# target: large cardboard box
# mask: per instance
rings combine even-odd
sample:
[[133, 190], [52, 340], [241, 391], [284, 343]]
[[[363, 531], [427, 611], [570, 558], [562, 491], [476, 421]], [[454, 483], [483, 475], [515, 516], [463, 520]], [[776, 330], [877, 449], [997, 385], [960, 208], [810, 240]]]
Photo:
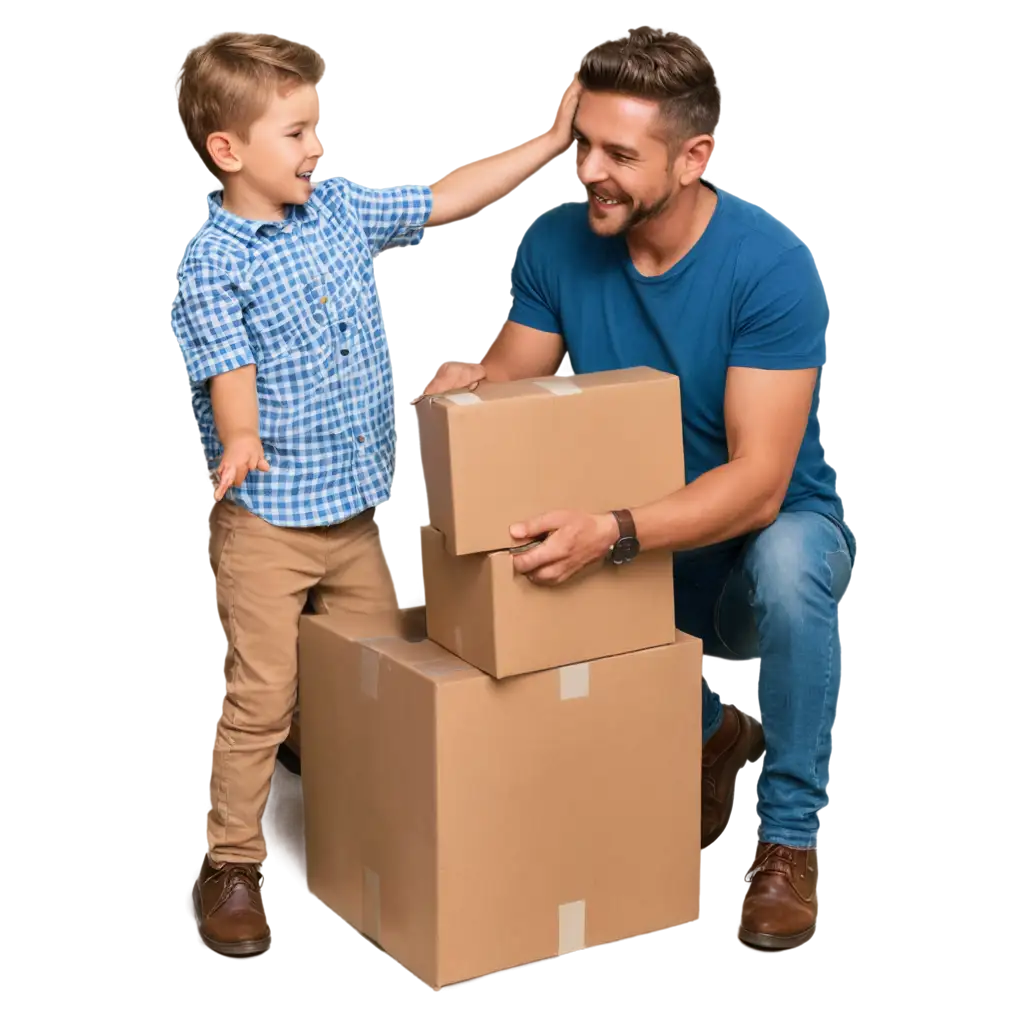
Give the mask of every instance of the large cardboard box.
[[428, 637], [496, 679], [563, 666], [673, 642], [675, 638], [672, 555], [669, 550], [645, 552], [627, 566], [599, 565], [556, 587], [538, 586], [514, 571], [511, 554], [507, 551], [456, 556], [447, 552], [441, 532], [425, 526], [421, 537]]
[[646, 504], [681, 488], [685, 484], [679, 380], [675, 376], [644, 367], [564, 377], [551, 377], [504, 383], [482, 382], [475, 391], [455, 392], [423, 399], [417, 406], [430, 524], [443, 534], [450, 553], [463, 554], [511, 548], [510, 525], [561, 507], [600, 512]]
[[425, 982], [437, 987], [497, 970], [693, 920], [698, 915], [700, 819], [700, 641], [681, 634], [674, 644], [561, 669], [496, 682], [422, 636], [422, 611], [395, 618], [349, 622], [327, 615], [305, 616], [299, 629], [303, 711], [303, 776], [308, 882], [311, 891]]

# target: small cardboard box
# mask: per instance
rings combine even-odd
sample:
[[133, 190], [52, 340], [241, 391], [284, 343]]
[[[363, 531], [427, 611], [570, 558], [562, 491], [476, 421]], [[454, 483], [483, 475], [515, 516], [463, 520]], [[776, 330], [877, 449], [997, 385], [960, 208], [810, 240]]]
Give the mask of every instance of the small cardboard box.
[[512, 547], [511, 524], [560, 508], [602, 512], [649, 503], [680, 489], [685, 483], [679, 379], [648, 367], [563, 377], [552, 377], [504, 383], [482, 382], [475, 392], [457, 392], [426, 398], [417, 405], [421, 450], [431, 524], [443, 534], [449, 551], [459, 555]]
[[303, 710], [303, 783], [308, 884], [315, 895], [424, 981], [435, 987], [578, 949], [684, 923], [698, 915], [700, 849], [701, 641], [681, 634], [674, 644], [561, 669], [496, 682], [422, 636], [422, 612], [396, 617], [347, 621], [328, 615], [304, 616], [299, 630]]
[[514, 571], [510, 551], [455, 556], [447, 552], [441, 532], [424, 526], [421, 537], [428, 637], [489, 675], [499, 679], [671, 643], [675, 640], [672, 555], [670, 551], [645, 552], [627, 566], [602, 565], [583, 572], [558, 587], [538, 586]]

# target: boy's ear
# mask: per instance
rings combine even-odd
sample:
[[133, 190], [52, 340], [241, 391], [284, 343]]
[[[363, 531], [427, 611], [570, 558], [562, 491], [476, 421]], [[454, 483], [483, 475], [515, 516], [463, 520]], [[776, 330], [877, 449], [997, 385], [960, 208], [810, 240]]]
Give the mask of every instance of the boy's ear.
[[207, 137], [206, 144], [208, 152], [218, 168], [226, 172], [238, 172], [242, 167], [242, 161], [238, 153], [238, 140], [229, 132], [214, 132]]

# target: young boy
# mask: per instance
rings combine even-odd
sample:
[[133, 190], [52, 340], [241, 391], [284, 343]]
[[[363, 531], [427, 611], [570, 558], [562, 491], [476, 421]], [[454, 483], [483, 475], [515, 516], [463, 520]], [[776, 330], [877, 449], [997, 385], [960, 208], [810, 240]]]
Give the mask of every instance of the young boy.
[[209, 195], [209, 219], [185, 250], [171, 319], [189, 371], [193, 406], [215, 486], [210, 547], [221, 620], [227, 637], [226, 695], [214, 746], [207, 855], [192, 894], [201, 937], [211, 949], [231, 957], [263, 953], [271, 942], [260, 894], [265, 847], [261, 825], [278, 747], [288, 734], [297, 693], [297, 634], [300, 614], [312, 589], [323, 608], [365, 613], [397, 608], [395, 594], [374, 521], [374, 507], [389, 497], [395, 450], [392, 376], [371, 259], [386, 248], [419, 243], [424, 227], [467, 217], [506, 194], [569, 145], [579, 86], [569, 86], [551, 130], [516, 149], [459, 169], [432, 186], [369, 190], [341, 178], [310, 183], [322, 150], [316, 134], [322, 59], [310, 48], [272, 36], [229, 33], [189, 52], [180, 76], [179, 110], [191, 143], [224, 189]]

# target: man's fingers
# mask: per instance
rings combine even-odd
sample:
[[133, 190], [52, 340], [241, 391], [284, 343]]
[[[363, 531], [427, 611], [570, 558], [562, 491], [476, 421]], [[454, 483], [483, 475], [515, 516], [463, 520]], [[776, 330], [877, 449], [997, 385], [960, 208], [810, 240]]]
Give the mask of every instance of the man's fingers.
[[566, 519], [566, 513], [560, 510], [548, 513], [520, 523], [514, 524], [510, 527], [510, 534], [514, 539], [522, 541], [556, 530], [563, 525]]
[[478, 387], [480, 381], [486, 376], [486, 372], [481, 364], [459, 364], [444, 364], [438, 371], [419, 397], [413, 400], [411, 404], [415, 405], [430, 395], [441, 394], [465, 387], [472, 391]]
[[562, 560], [567, 555], [563, 546], [556, 537], [550, 537], [536, 547], [522, 554], [513, 556], [513, 566], [515, 571], [521, 574], [529, 574], [551, 564]]
[[569, 574], [569, 564], [567, 559], [561, 559], [540, 568], [528, 574], [527, 578], [534, 584], [545, 586], [556, 586], [565, 580]]

